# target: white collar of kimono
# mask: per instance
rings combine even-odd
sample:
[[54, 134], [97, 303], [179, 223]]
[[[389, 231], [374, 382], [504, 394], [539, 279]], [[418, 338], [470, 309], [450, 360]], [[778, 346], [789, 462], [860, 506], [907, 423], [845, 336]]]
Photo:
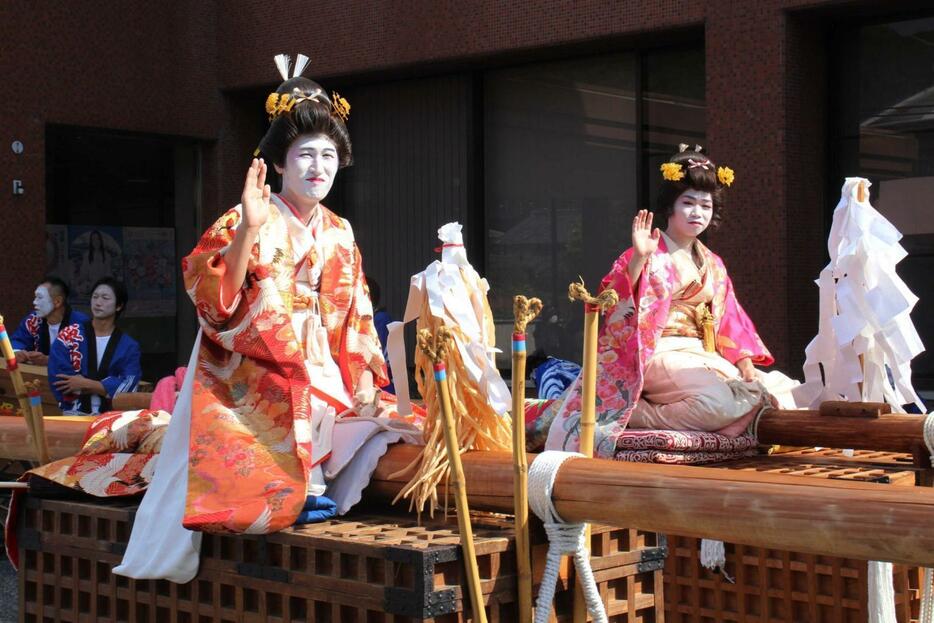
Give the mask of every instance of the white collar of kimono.
[[680, 245], [669, 236], [666, 232], [662, 231], [661, 233], [663, 237], [669, 254], [672, 254], [678, 251], [684, 251], [690, 254], [693, 250], [697, 239], [692, 239], [691, 242], [685, 245]]
[[292, 242], [293, 256], [296, 261], [301, 260], [315, 243], [318, 237], [323, 219], [320, 205], [313, 210], [311, 217], [307, 225], [300, 219], [296, 210], [278, 194], [273, 194], [272, 198], [286, 224], [288, 232]]

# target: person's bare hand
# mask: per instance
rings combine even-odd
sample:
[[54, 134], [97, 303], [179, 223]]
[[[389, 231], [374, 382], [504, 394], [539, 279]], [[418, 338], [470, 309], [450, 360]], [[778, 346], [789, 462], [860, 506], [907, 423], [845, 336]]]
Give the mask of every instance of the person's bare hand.
[[757, 374], [754, 366], [750, 358], [746, 357], [736, 362], [736, 365], [740, 372], [743, 381], [750, 382], [757, 380]]
[[636, 215], [633, 221], [632, 232], [632, 245], [635, 253], [638, 257], [645, 258], [650, 256], [657, 250], [661, 233], [658, 228], [652, 229], [653, 218], [653, 214], [646, 210], [640, 210]]
[[271, 190], [269, 185], [265, 183], [267, 171], [267, 165], [263, 160], [254, 158], [247, 172], [241, 198], [242, 212], [242, 224], [249, 229], [256, 230], [264, 224], [268, 217]]
[[55, 376], [60, 380], [55, 381], [54, 384], [58, 390], [64, 394], [68, 394], [72, 395], [79, 394], [86, 388], [86, 379], [81, 375], [71, 375], [59, 374]]
[[33, 365], [42, 366], [47, 365], [48, 361], [48, 356], [44, 354], [40, 351], [30, 351], [25, 353], [26, 357], [25, 358], [26, 363]]

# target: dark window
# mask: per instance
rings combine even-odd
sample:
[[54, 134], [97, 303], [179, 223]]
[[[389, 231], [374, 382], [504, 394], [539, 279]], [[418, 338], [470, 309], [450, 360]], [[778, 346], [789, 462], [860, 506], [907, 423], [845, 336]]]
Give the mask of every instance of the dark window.
[[[901, 243], [909, 254], [898, 266], [899, 275], [920, 299], [911, 316], [923, 342], [930, 348], [934, 341], [934, 291], [931, 287], [931, 276], [934, 272], [934, 111], [934, 16], [905, 20], [855, 24], [837, 30], [831, 51], [836, 83], [832, 92], [830, 197], [838, 198], [840, 182], [847, 176], [867, 177], [872, 183], [871, 198], [873, 205], [904, 234]], [[916, 390], [934, 391], [934, 356], [929, 349], [913, 361], [913, 377]]]
[[[484, 169], [486, 217], [486, 274], [491, 284], [491, 304], [498, 328], [497, 344], [508, 344], [512, 320], [512, 298], [516, 293], [542, 298], [546, 310], [531, 331], [532, 349], [548, 355], [580, 361], [582, 345], [582, 305], [567, 300], [567, 285], [581, 275], [593, 294], [619, 254], [630, 245], [631, 219], [639, 207], [651, 207], [659, 176], [653, 174], [680, 142], [704, 142], [704, 50], [699, 47], [619, 54], [537, 64], [486, 72], [484, 84]], [[498, 362], [501, 368], [510, 367], [505, 355]]]
[[[107, 129], [49, 125], [46, 132], [47, 250], [48, 269], [71, 283], [73, 305], [87, 311], [92, 284], [106, 274], [125, 282], [129, 292], [129, 302], [119, 326], [141, 344], [144, 380], [154, 381], [172, 372], [179, 361], [187, 361], [194, 328], [192, 307], [181, 289], [177, 243], [186, 246], [181, 252], [187, 254], [192, 246], [191, 224], [196, 221], [200, 158], [197, 145], [189, 139], [133, 133]], [[183, 325], [185, 336], [179, 341], [176, 328]], [[183, 230], [176, 237], [175, 224], [179, 223]]]

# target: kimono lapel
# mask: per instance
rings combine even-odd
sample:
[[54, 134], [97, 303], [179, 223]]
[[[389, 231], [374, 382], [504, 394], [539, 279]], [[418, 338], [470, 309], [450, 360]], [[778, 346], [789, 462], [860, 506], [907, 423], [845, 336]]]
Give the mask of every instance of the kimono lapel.
[[357, 264], [356, 249], [353, 234], [345, 221], [323, 206], [320, 206], [322, 219], [320, 232], [319, 249], [323, 257], [319, 303], [322, 321], [327, 329], [330, 349], [334, 358], [344, 373], [346, 364], [341, 359], [347, 317], [353, 301], [355, 279], [360, 268]]
[[706, 266], [705, 279], [712, 280], [713, 298], [711, 302], [711, 312], [714, 317], [715, 332], [719, 332], [720, 325], [724, 315], [727, 290], [726, 283], [728, 277], [723, 263], [704, 245], [698, 240], [696, 244], [703, 255]]

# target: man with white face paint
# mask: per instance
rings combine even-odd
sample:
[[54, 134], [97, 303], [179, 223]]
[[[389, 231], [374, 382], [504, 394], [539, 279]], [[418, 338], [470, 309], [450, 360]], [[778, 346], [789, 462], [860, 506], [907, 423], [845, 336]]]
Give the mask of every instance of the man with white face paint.
[[57, 337], [60, 327], [89, 320], [88, 316], [71, 308], [67, 302], [69, 291], [67, 284], [60, 278], [49, 275], [36, 288], [33, 302], [34, 310], [22, 320], [10, 339], [16, 355], [17, 361], [35, 365], [47, 365], [51, 345]]

